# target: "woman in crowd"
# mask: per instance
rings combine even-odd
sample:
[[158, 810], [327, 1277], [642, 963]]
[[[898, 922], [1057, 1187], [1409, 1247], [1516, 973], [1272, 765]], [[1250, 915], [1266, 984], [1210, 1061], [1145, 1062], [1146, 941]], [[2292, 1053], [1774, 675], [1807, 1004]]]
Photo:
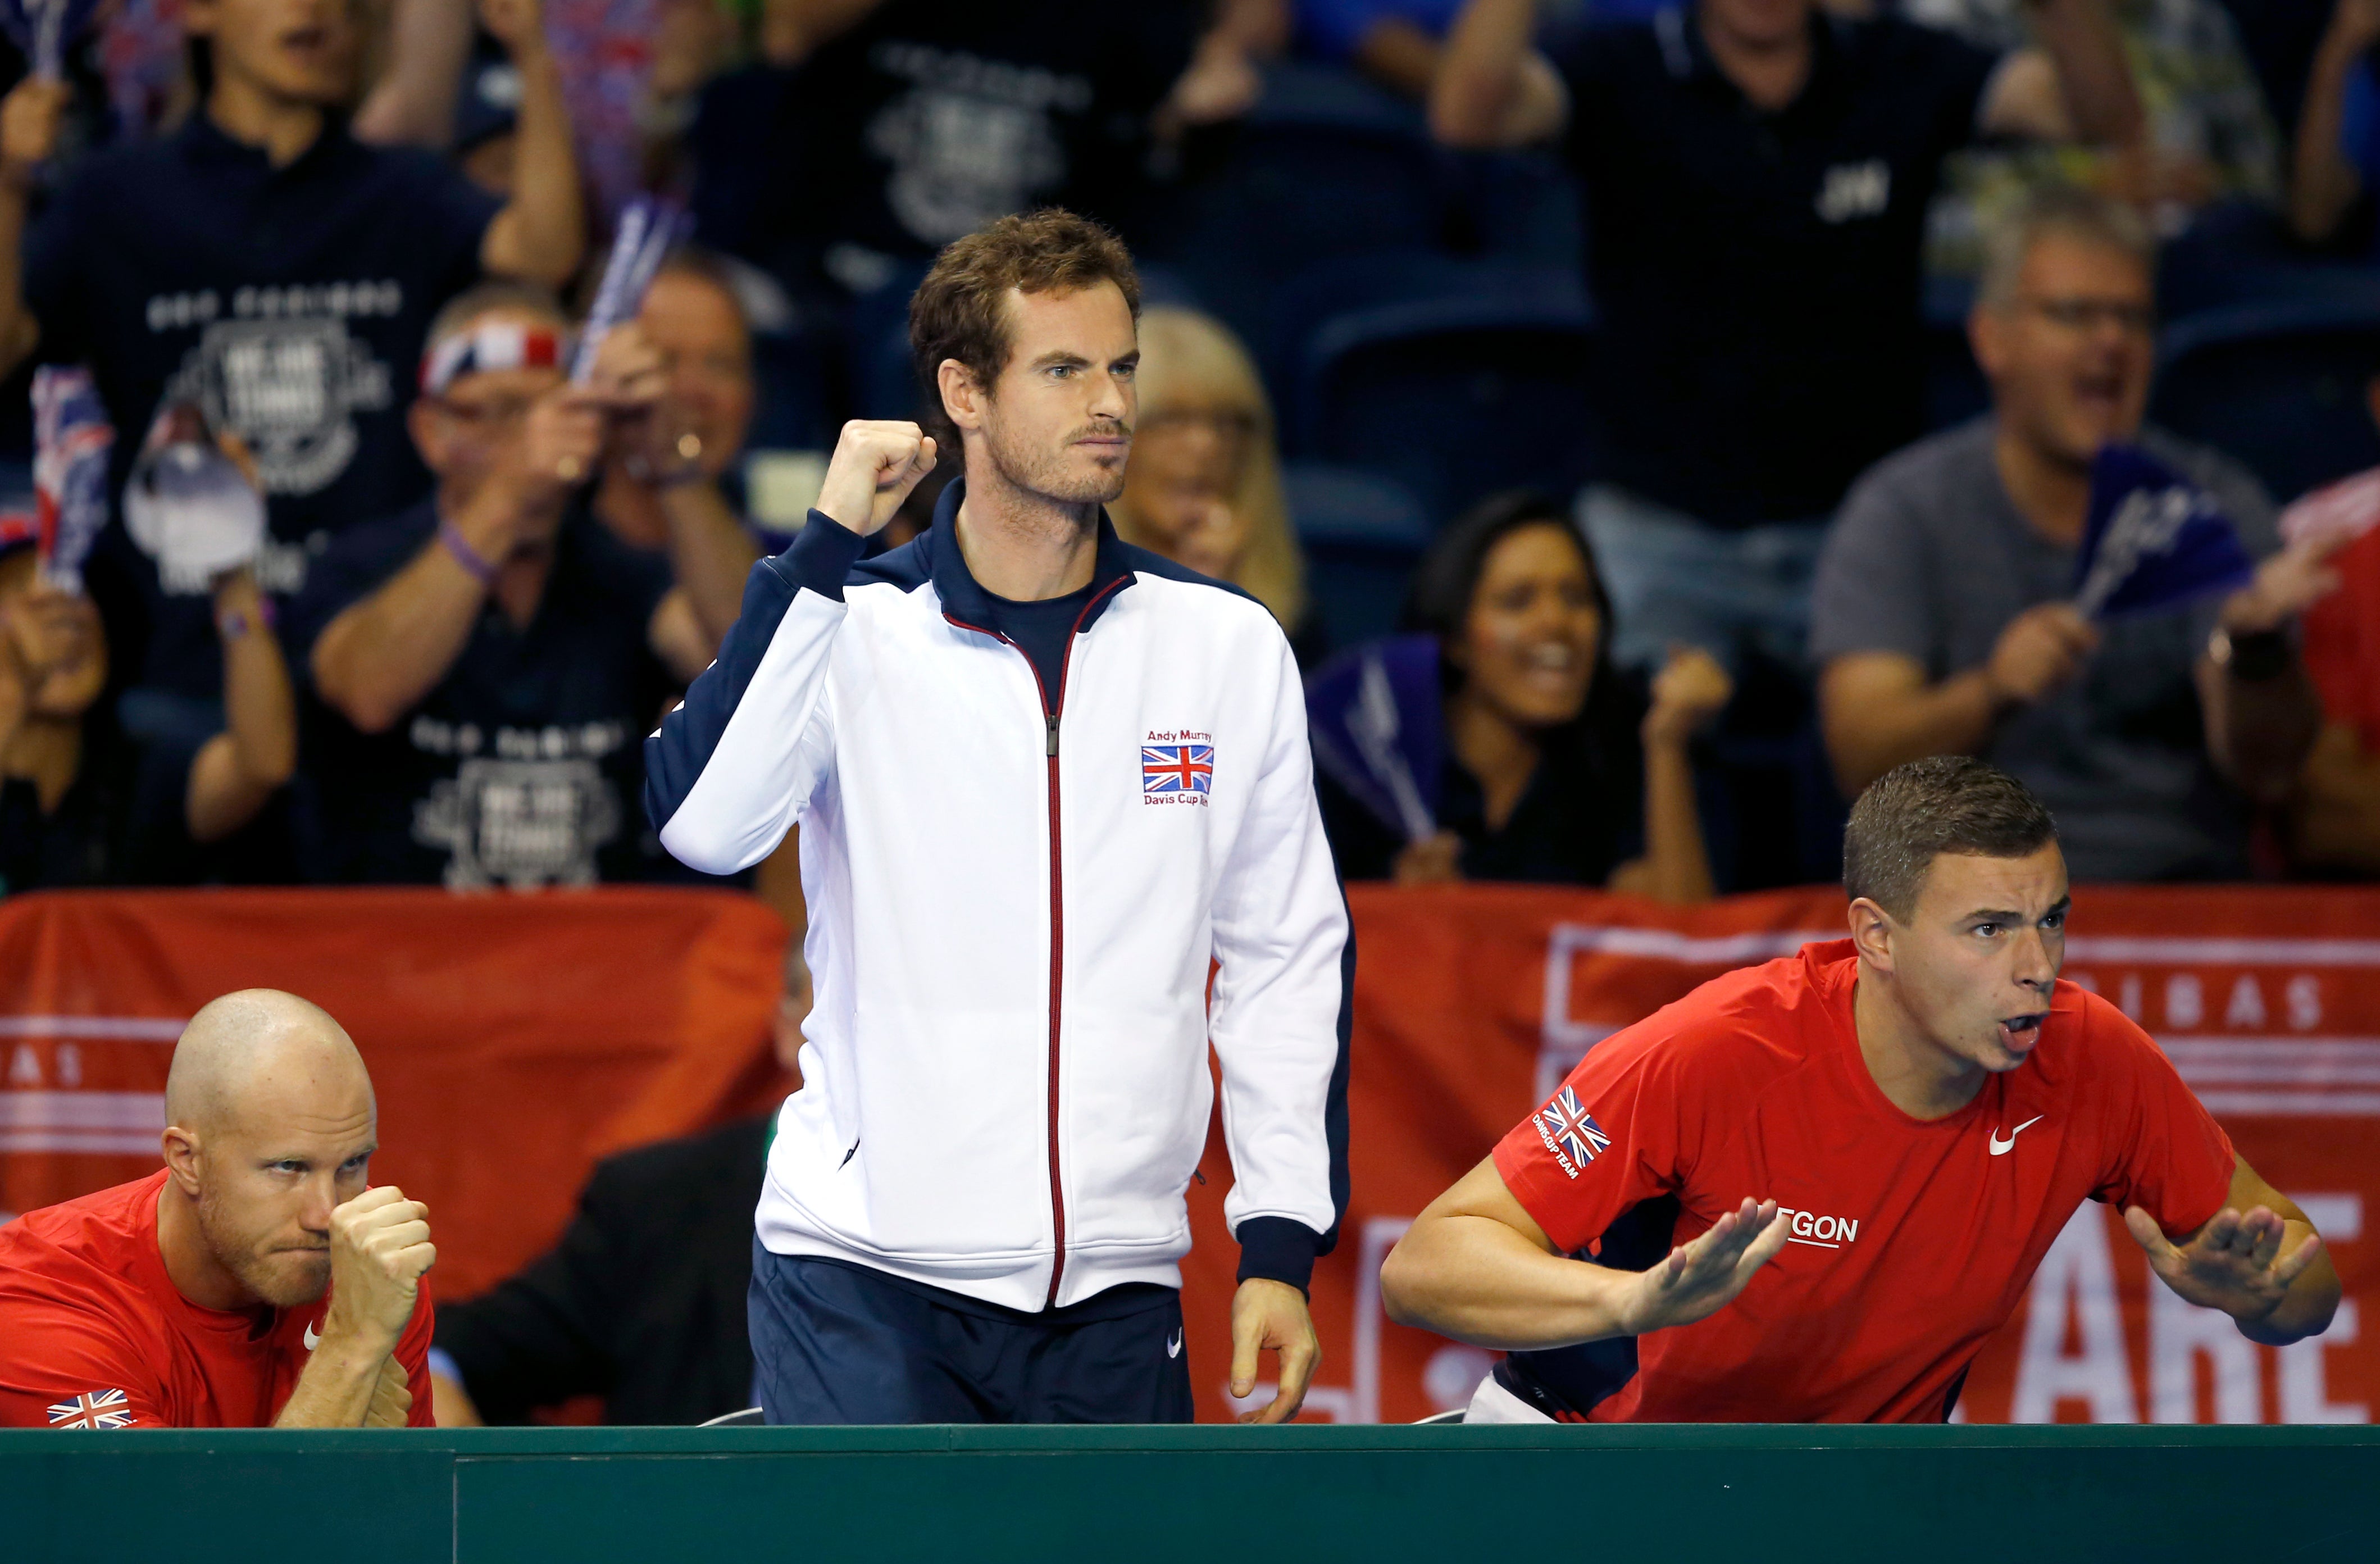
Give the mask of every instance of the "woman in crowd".
[[1139, 416], [1124, 492], [1110, 509], [1123, 539], [1244, 589], [1275, 613], [1305, 661], [1312, 635], [1301, 559], [1288, 522], [1270, 407], [1252, 358], [1225, 327], [1204, 314], [1172, 306], [1146, 310], [1140, 324]]
[[1309, 693], [1324, 817], [1343, 876], [1421, 883], [1465, 879], [1592, 885], [1682, 903], [1708, 899], [1714, 891], [1696, 807], [1689, 743], [1730, 696], [1729, 676], [1704, 652], [1676, 651], [1645, 695], [1609, 664], [1610, 611], [1590, 552], [1558, 503], [1542, 495], [1512, 492], [1486, 500], [1443, 532], [1422, 563], [1404, 617], [1410, 634], [1363, 649], [1321, 671]]

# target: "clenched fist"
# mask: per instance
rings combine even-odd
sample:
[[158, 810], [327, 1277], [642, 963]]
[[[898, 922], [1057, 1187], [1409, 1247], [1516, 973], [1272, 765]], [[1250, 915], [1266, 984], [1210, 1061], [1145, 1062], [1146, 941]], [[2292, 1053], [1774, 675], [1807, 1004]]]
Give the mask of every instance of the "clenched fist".
[[853, 420], [844, 426], [817, 503], [818, 511], [861, 537], [872, 535], [888, 524], [902, 503], [936, 465], [937, 443], [914, 423], [884, 420]]
[[322, 1330], [322, 1340], [367, 1346], [383, 1354], [393, 1350], [415, 1310], [420, 1279], [436, 1261], [424, 1204], [407, 1199], [395, 1185], [371, 1188], [334, 1209], [331, 1218], [331, 1302]]
[[55, 152], [62, 115], [72, 93], [67, 83], [29, 75], [0, 101], [0, 180], [21, 190], [28, 186], [41, 164]]
[[2099, 644], [2099, 632], [2069, 602], [2050, 602], [2038, 605], [2013, 619], [2000, 633], [1985, 668], [1985, 678], [1996, 697], [2011, 705], [2032, 705], [2068, 683]]
[[480, 25], [502, 44], [516, 66], [545, 50], [546, 41], [540, 0], [480, 0], [478, 7]]

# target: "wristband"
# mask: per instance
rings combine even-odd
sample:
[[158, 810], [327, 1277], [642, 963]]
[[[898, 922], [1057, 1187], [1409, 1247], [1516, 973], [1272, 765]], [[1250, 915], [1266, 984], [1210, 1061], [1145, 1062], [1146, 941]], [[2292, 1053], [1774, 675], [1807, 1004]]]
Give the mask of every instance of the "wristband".
[[2233, 635], [2218, 629], [2210, 650], [2216, 661], [2226, 668], [2230, 677], [2242, 683], [2262, 683], [2283, 675], [2294, 663], [2294, 649], [2286, 632], [2279, 630]]
[[437, 539], [454, 560], [484, 588], [493, 587], [499, 568], [479, 552], [451, 522], [441, 521]]

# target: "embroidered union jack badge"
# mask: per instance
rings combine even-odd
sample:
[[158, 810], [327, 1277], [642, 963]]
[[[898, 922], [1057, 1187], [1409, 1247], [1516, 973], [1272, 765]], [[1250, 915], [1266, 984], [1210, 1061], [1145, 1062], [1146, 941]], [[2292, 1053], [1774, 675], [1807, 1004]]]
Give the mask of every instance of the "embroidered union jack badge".
[[1609, 1146], [1610, 1137], [1583, 1108], [1572, 1088], [1565, 1085], [1544, 1109], [1532, 1116], [1531, 1122], [1569, 1178], [1575, 1179], [1581, 1170]]
[[129, 1412], [126, 1392], [118, 1388], [84, 1393], [71, 1400], [50, 1405], [47, 1410], [49, 1425], [61, 1428], [117, 1429], [132, 1425], [138, 1419]]
[[1171, 745], [1143, 745], [1140, 749], [1144, 795], [1209, 794], [1215, 751], [1211, 745], [1174, 744]]

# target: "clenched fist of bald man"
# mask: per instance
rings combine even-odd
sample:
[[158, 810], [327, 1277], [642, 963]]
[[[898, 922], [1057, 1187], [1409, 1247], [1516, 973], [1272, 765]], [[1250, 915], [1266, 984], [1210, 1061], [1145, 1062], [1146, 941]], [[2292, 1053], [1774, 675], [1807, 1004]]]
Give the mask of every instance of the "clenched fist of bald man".
[[419, 1302], [421, 1279], [436, 1262], [424, 1204], [406, 1198], [394, 1185], [368, 1189], [330, 1212], [331, 1300], [310, 1361], [274, 1425], [283, 1427], [402, 1426], [412, 1407], [405, 1369], [392, 1357]]
[[322, 1342], [374, 1346], [383, 1354], [394, 1350], [414, 1312], [420, 1279], [436, 1261], [424, 1204], [407, 1199], [395, 1185], [368, 1189], [334, 1210], [331, 1218], [330, 1246], [332, 1264], [331, 1301], [322, 1329]]

